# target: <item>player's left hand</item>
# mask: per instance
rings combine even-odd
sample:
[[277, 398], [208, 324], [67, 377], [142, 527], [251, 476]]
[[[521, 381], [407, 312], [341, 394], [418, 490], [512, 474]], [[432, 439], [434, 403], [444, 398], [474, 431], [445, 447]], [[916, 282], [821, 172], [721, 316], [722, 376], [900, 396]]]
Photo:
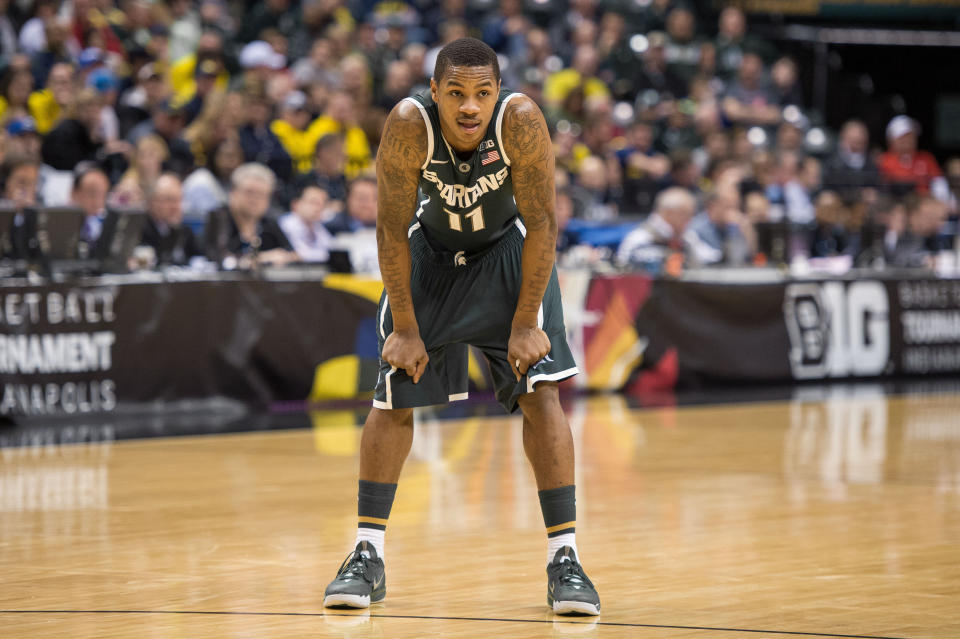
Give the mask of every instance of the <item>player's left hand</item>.
[[548, 336], [543, 330], [535, 326], [521, 326], [513, 325], [508, 344], [508, 360], [518, 381], [527, 373], [528, 369], [548, 355], [551, 349], [551, 344]]

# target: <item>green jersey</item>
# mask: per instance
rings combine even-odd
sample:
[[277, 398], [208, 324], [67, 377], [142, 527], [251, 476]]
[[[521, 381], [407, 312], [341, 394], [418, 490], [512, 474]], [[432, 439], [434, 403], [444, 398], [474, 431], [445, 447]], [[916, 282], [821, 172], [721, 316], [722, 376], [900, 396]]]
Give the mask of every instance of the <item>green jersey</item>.
[[504, 110], [509, 100], [520, 94], [505, 90], [500, 93], [484, 138], [469, 155], [457, 153], [445, 139], [441, 131], [438, 108], [428, 92], [407, 99], [415, 103], [425, 119], [428, 142], [427, 158], [421, 168], [418, 192], [419, 206], [411, 227], [411, 233], [419, 227], [431, 243], [452, 252], [463, 251], [468, 255], [482, 251], [496, 242], [520, 219], [514, 198], [509, 158], [503, 148], [501, 130]]

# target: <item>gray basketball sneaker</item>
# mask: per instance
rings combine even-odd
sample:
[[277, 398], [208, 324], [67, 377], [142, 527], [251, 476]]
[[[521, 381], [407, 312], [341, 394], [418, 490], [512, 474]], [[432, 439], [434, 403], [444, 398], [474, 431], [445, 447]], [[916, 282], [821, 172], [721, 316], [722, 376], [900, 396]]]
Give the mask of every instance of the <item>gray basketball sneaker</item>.
[[346, 558], [339, 569], [336, 578], [326, 587], [323, 606], [331, 607], [367, 608], [372, 603], [382, 601], [386, 595], [384, 562], [378, 557], [374, 546], [362, 540]]
[[566, 615], [600, 615], [600, 597], [594, 586], [577, 560], [576, 554], [570, 546], [564, 546], [557, 551], [552, 562], [547, 566], [548, 584], [547, 603], [555, 613]]

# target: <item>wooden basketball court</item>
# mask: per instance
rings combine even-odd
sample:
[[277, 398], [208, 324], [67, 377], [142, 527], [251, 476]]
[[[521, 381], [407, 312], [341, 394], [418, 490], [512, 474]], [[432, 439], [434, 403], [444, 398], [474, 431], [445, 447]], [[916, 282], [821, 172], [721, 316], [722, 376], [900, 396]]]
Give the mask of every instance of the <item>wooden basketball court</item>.
[[618, 395], [573, 402], [568, 410], [578, 450], [578, 540], [584, 565], [600, 591], [604, 610], [599, 620], [554, 617], [545, 604], [545, 534], [531, 472], [522, 451], [519, 418], [475, 418], [444, 422], [422, 412], [387, 531], [387, 600], [362, 613], [322, 610], [322, 593], [354, 539], [358, 430], [351, 412], [316, 414], [312, 430], [140, 440], [91, 445], [2, 449], [0, 464], [0, 637], [217, 637], [687, 637], [691, 638], [802, 637], [960, 638], [960, 394], [886, 396], [879, 390], [837, 387], [786, 402], [634, 410]]

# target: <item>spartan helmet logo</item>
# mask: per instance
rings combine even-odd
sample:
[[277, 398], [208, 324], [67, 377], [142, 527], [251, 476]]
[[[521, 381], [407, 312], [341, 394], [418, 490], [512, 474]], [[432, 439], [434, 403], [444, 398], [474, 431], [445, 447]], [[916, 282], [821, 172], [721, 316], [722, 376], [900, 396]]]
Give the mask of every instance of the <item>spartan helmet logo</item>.
[[467, 261], [465, 255], [465, 251], [462, 250], [457, 252], [454, 256], [454, 264], [457, 266], [463, 266], [467, 264]]

